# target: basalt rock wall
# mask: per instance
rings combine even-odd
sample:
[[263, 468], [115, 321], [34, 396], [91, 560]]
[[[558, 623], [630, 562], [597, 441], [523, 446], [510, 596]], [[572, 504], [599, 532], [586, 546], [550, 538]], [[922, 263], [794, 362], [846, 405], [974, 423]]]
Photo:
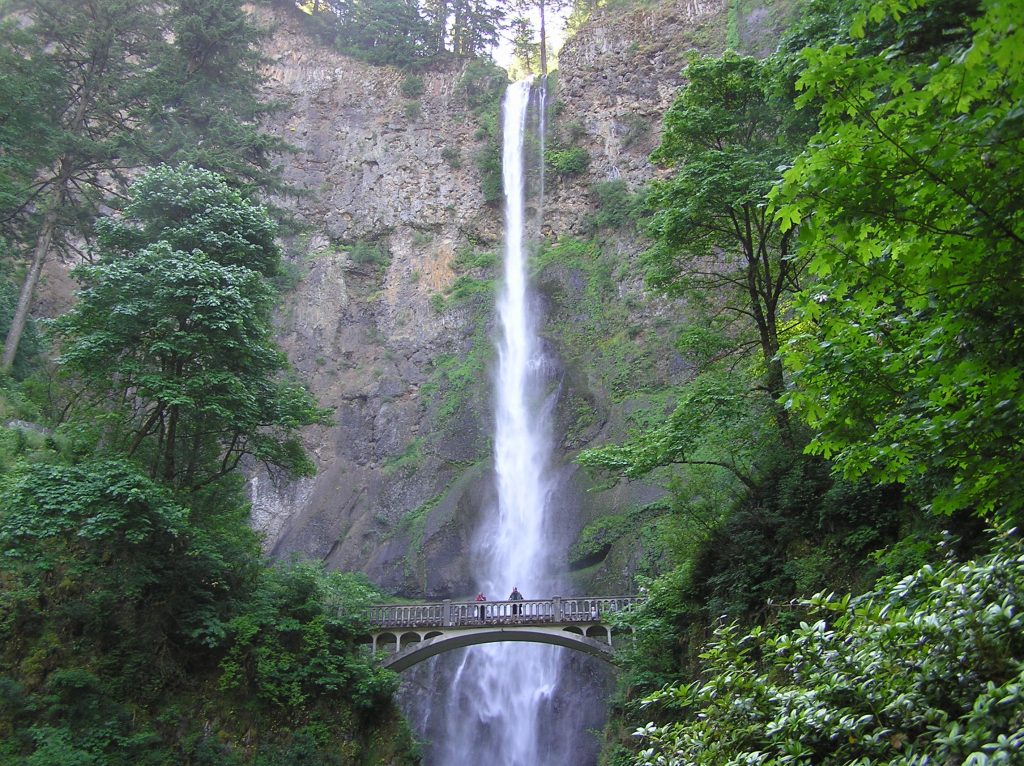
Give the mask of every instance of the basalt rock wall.
[[[356, 62], [310, 40], [297, 17], [261, 6], [254, 11], [273, 32], [265, 50], [270, 59], [268, 97], [289, 103], [270, 127], [297, 148], [285, 161], [285, 178], [305, 194], [276, 201], [292, 210], [305, 229], [285, 242], [292, 283], [278, 310], [279, 336], [292, 362], [334, 417], [332, 425], [309, 430], [304, 439], [318, 467], [317, 476], [292, 483], [254, 469], [250, 479], [254, 523], [265, 535], [268, 552], [322, 558], [332, 567], [361, 570], [390, 591], [408, 596], [461, 597], [474, 586], [470, 543], [480, 515], [493, 501], [490, 458], [493, 291], [498, 268], [492, 255], [500, 252], [501, 214], [484, 196], [484, 179], [474, 159], [487, 145], [465, 95], [466, 63], [453, 63], [422, 72], [422, 92], [410, 99], [403, 71]], [[620, 179], [631, 192], [657, 173], [646, 158], [658, 142], [661, 117], [673, 98], [688, 49], [716, 50], [723, 46], [725, 0], [691, 1], [597, 15], [564, 47], [552, 99], [552, 137], [570, 138], [590, 154], [587, 171], [571, 177], [549, 176], [542, 235], [550, 243], [593, 238], [594, 185]], [[577, 337], [560, 331], [586, 310], [589, 273], [570, 264], [553, 264], [538, 274], [550, 356], [563, 362], [551, 380], [560, 402], [557, 429], [566, 466], [560, 528], [568, 558], [585, 525], [656, 497], [659, 490], [638, 484], [593, 491], [593, 481], [570, 466], [574, 452], [622, 436], [631, 410], [643, 404], [626, 389], [615, 394], [592, 366], [600, 363]], [[635, 345], [650, 385], [671, 386], [690, 374], [685, 361], [674, 356], [664, 326], [682, 310], [649, 297], [629, 263], [641, 247], [634, 231], [603, 232], [609, 290], [602, 301], [628, 303], [633, 326], [615, 352], [627, 358]], [[627, 588], [637, 552], [636, 538], [618, 557], [606, 546], [582, 562], [576, 588], [612, 591]]]

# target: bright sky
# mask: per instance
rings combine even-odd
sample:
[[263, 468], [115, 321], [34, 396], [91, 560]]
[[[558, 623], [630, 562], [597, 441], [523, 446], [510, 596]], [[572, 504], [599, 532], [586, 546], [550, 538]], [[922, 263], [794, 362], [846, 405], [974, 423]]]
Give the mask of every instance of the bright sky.
[[[545, 15], [549, 51], [557, 53], [560, 49], [564, 41], [564, 29], [566, 19], [571, 11], [571, 3], [567, 7], [554, 11], [548, 9]], [[512, 49], [511, 40], [506, 37], [507, 32], [496, 47], [492, 50], [491, 54], [497, 64], [507, 70], [512, 63]], [[535, 29], [539, 30], [540, 21], [538, 9], [533, 8], [528, 15]], [[539, 37], [539, 31], [535, 35]]]

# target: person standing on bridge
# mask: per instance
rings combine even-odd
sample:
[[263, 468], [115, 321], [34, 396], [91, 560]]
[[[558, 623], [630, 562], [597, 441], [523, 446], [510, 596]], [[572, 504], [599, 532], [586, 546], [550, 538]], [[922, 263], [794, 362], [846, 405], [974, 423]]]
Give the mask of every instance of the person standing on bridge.
[[486, 597], [482, 592], [478, 592], [476, 597], [476, 601], [479, 605], [478, 610], [479, 614], [479, 618], [481, 621], [485, 620], [486, 614], [486, 606], [481, 602], [486, 602]]
[[[517, 586], [514, 586], [508, 600], [515, 602], [521, 601], [525, 598], [518, 590]], [[512, 613], [515, 617], [520, 614], [522, 607], [518, 604], [512, 604]]]

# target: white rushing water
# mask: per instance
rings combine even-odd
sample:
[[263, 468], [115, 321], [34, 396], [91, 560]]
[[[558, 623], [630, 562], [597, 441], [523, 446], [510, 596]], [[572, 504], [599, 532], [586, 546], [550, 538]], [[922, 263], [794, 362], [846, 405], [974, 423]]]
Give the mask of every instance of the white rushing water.
[[[491, 601], [506, 599], [515, 585], [526, 599], [551, 597], [554, 587], [547, 517], [554, 486], [550, 471], [551, 437], [547, 427], [552, 403], [545, 395], [547, 367], [536, 331], [528, 286], [527, 253], [526, 166], [524, 148], [531, 83], [510, 84], [503, 105], [503, 177], [505, 192], [504, 282], [497, 306], [500, 331], [495, 387], [494, 455], [497, 504], [481, 527], [473, 557], [481, 563], [478, 586]], [[562, 763], [557, 742], [567, 742], [566, 734], [552, 731], [554, 695], [559, 673], [559, 650], [548, 646], [514, 643], [496, 643], [467, 649], [447, 678], [450, 694], [446, 709], [445, 736], [430, 760], [440, 766], [483, 764], [490, 766], [531, 766]]]
[[496, 379], [495, 463], [498, 497], [498, 511], [481, 543], [490, 566], [483, 583], [494, 592], [517, 584], [527, 597], [548, 598], [551, 585], [550, 558], [546, 543], [545, 523], [553, 486], [549, 477], [551, 442], [543, 393], [546, 366], [537, 337], [527, 278], [524, 138], [530, 91], [529, 81], [510, 85], [503, 104], [504, 116], [503, 175], [505, 194], [505, 240], [503, 288], [498, 301], [498, 315], [501, 333], [498, 345], [498, 367]]
[[[472, 553], [478, 569], [474, 591], [482, 590], [490, 601], [507, 599], [514, 585], [526, 599], [561, 596], [561, 556], [555, 543], [553, 498], [558, 485], [552, 460], [551, 424], [556, 396], [548, 392], [553, 376], [537, 332], [527, 271], [528, 231], [539, 222], [527, 208], [527, 147], [542, 152], [529, 158], [543, 165], [544, 87], [534, 88], [538, 135], [528, 140], [531, 82], [510, 84], [503, 105], [503, 177], [505, 193], [505, 237], [503, 286], [497, 302], [498, 323], [494, 447], [496, 502], [480, 525]], [[594, 763], [594, 751], [584, 743], [588, 722], [584, 712], [590, 701], [571, 698], [581, 690], [580, 669], [560, 680], [565, 650], [537, 644], [510, 642], [488, 644], [441, 656], [408, 677], [409, 693], [406, 710], [415, 729], [426, 738], [423, 763], [427, 766], [568, 766]], [[543, 177], [536, 179], [537, 211], [542, 205]]]

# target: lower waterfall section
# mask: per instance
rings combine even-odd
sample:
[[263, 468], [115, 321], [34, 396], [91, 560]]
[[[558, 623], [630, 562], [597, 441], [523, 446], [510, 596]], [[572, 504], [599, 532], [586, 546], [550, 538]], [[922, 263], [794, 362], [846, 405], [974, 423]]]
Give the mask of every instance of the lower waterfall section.
[[[606, 721], [606, 704], [613, 687], [611, 674], [605, 662], [570, 650], [536, 645], [507, 643], [484, 645], [440, 655], [404, 672], [399, 699], [417, 739], [422, 742], [423, 766], [596, 766], [600, 744], [597, 736]], [[528, 679], [534, 689], [529, 702], [537, 707], [526, 712], [523, 720], [516, 719], [517, 711], [503, 708], [486, 687], [497, 675], [522, 675], [527, 668], [536, 667], [537, 658], [523, 657], [520, 651], [551, 651], [559, 665], [558, 683], [547, 684], [541, 679]], [[498, 651], [493, 656], [487, 650], [492, 648]]]
[[[494, 458], [495, 502], [478, 529], [472, 554], [480, 569], [475, 587], [492, 600], [505, 600], [515, 587], [527, 598], [547, 598], [565, 592], [563, 551], [559, 549], [552, 518], [559, 481], [552, 459], [555, 394], [551, 393], [555, 367], [546, 360], [536, 327], [537, 313], [528, 283], [527, 132], [532, 90], [541, 110], [544, 106], [543, 83], [535, 91], [530, 80], [509, 85], [503, 104], [503, 164], [505, 237], [503, 282], [497, 305], [499, 332], [497, 340], [498, 362], [494, 377], [495, 405]], [[492, 643], [442, 655], [406, 672], [402, 694], [411, 724], [424, 743], [424, 763], [428, 766], [594, 766], [598, 745], [590, 730], [602, 725], [609, 675], [601, 662], [558, 647], [517, 643]], [[534, 123], [541, 132], [545, 121], [540, 113]], [[542, 189], [542, 172], [535, 187]], [[543, 146], [542, 136], [533, 144]]]

